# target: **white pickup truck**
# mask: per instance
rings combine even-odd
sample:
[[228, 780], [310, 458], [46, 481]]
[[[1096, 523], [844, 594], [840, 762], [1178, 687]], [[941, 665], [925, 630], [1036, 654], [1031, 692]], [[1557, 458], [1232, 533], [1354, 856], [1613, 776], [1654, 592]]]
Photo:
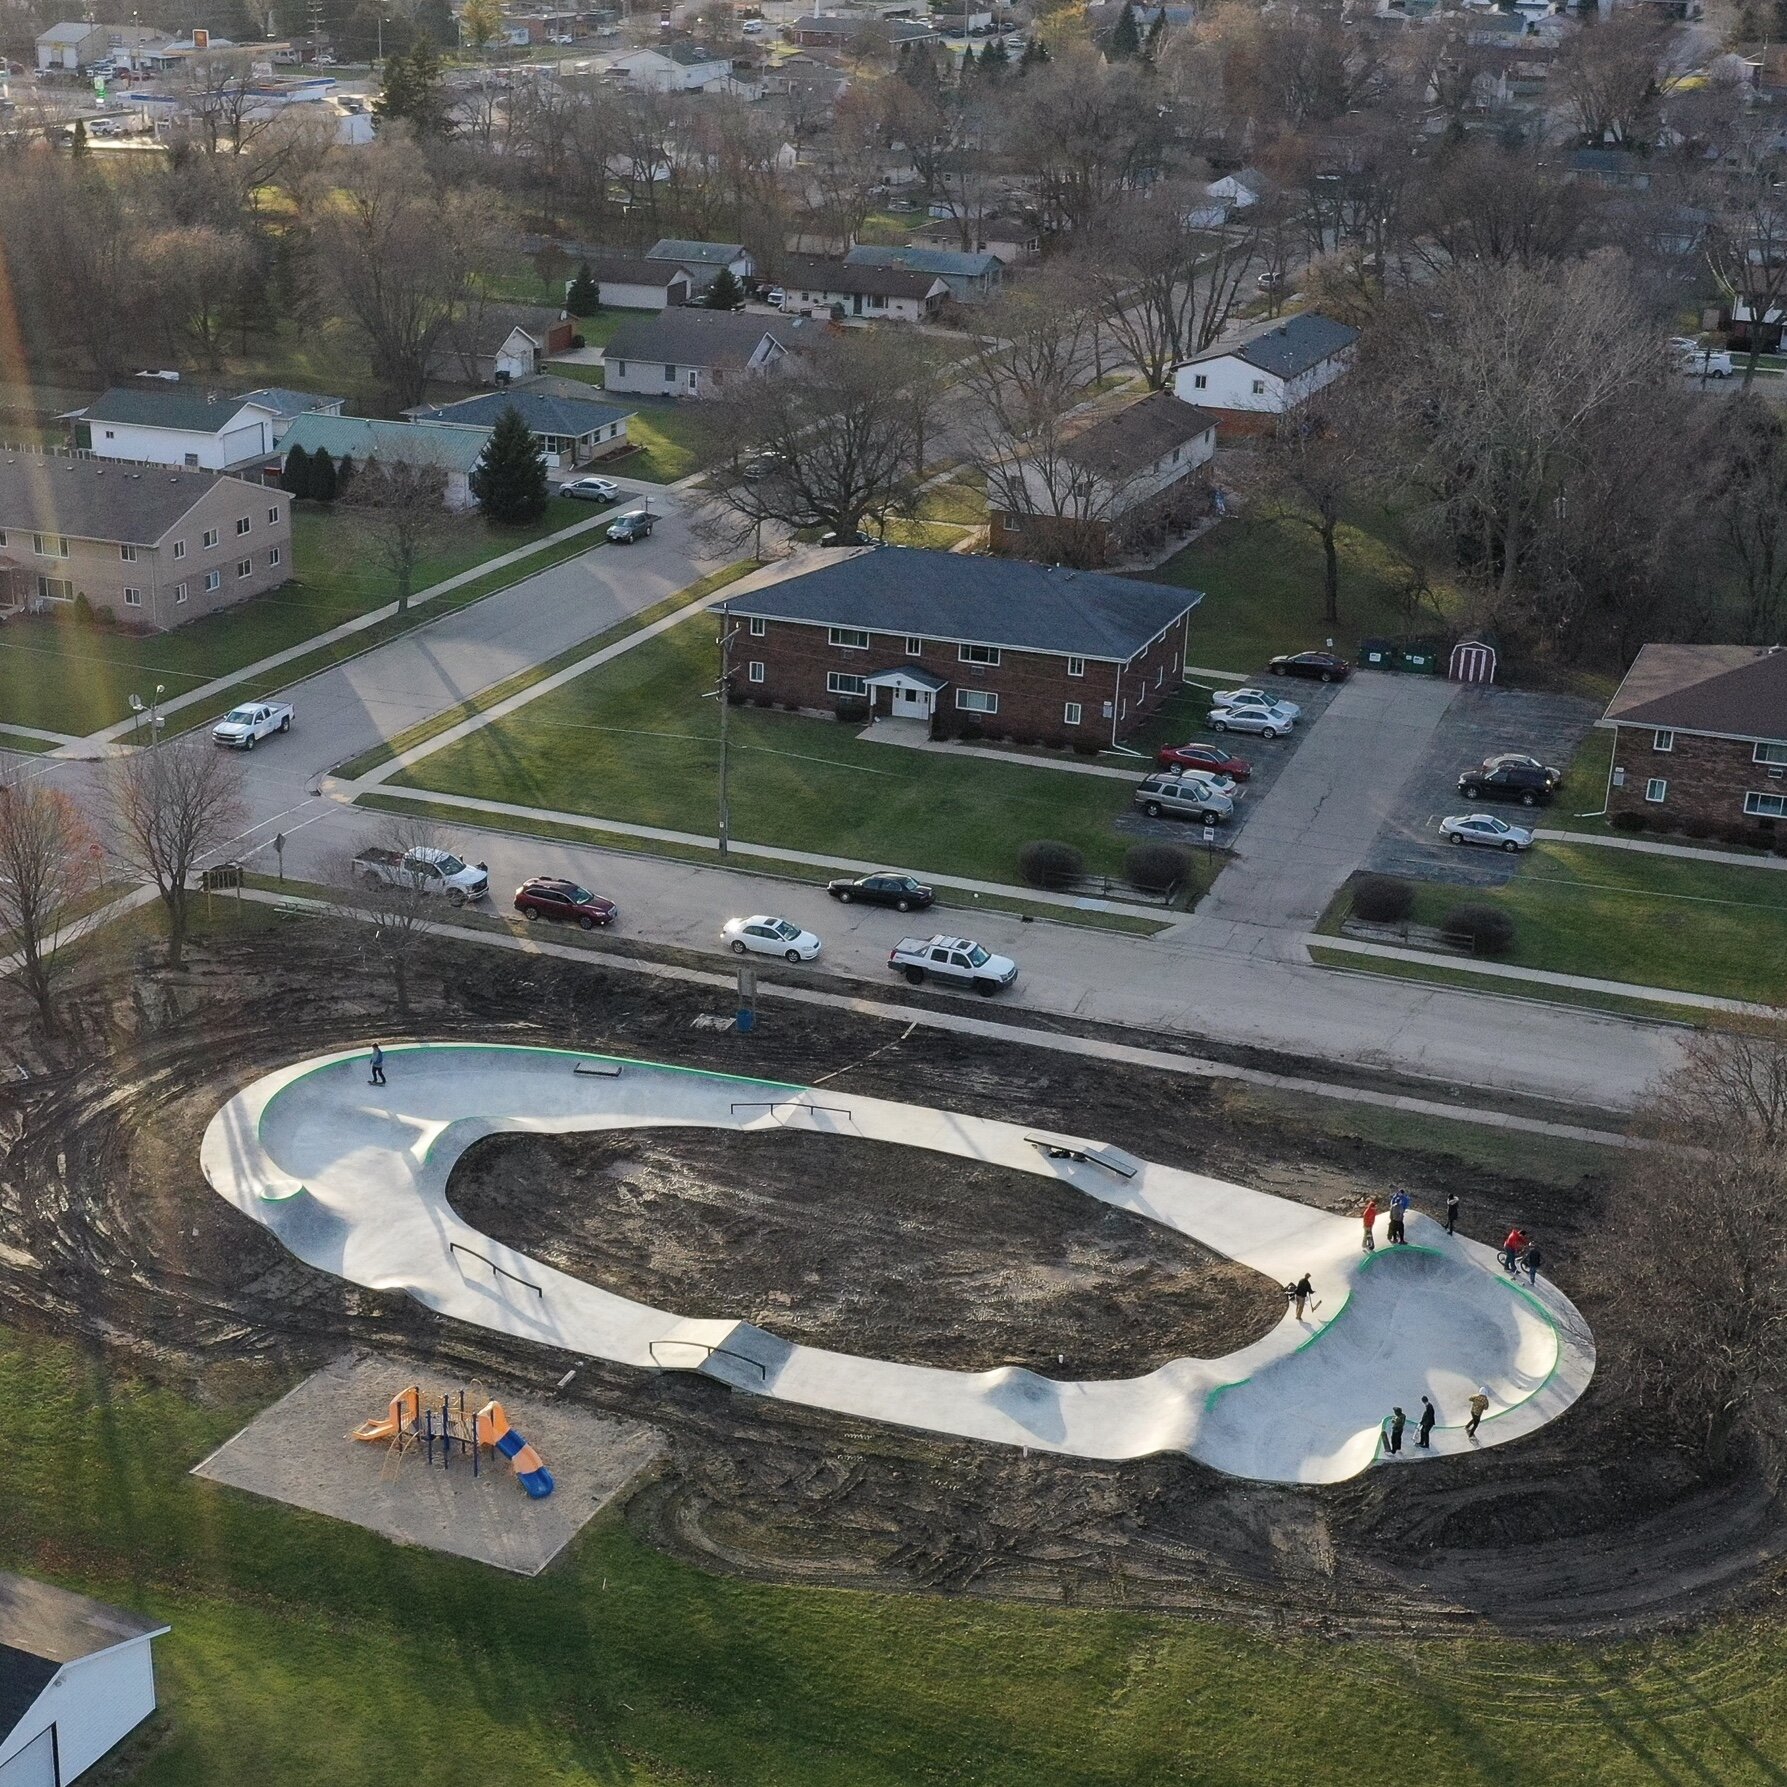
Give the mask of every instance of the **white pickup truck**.
[[469, 865], [452, 852], [443, 848], [421, 846], [402, 852], [375, 847], [365, 849], [354, 858], [353, 873], [369, 888], [388, 887], [420, 889], [423, 893], [444, 895], [454, 907], [484, 897], [488, 891], [488, 873], [486, 864]]
[[908, 982], [917, 985], [930, 978], [989, 996], [1014, 982], [1018, 972], [1016, 961], [993, 953], [972, 941], [936, 935], [927, 939], [905, 938], [889, 953], [889, 969], [902, 972]]
[[263, 700], [242, 705], [232, 710], [213, 727], [212, 738], [219, 745], [251, 751], [260, 739], [290, 730], [294, 714], [291, 704]]

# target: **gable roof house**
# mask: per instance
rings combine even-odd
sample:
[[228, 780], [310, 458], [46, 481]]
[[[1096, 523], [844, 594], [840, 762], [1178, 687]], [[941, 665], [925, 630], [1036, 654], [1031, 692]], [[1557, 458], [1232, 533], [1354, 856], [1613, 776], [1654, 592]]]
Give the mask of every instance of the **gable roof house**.
[[697, 290], [696, 282], [683, 266], [629, 251], [615, 250], [592, 250], [579, 254], [579, 264], [587, 264], [597, 284], [600, 303], [606, 308], [660, 310], [689, 302]]
[[446, 405], [420, 407], [403, 413], [414, 420], [492, 428], [508, 409], [516, 410], [541, 445], [549, 467], [573, 466], [627, 449], [627, 423], [634, 410], [603, 401], [594, 388], [575, 381], [548, 376], [526, 380], [501, 391], [483, 393]]
[[662, 239], [646, 251], [646, 260], [679, 266], [690, 278], [697, 294], [706, 291], [722, 268], [728, 268], [740, 281], [756, 277], [757, 263], [743, 244], [719, 243], [690, 239]]
[[947, 282], [936, 274], [896, 267], [853, 266], [845, 260], [816, 257], [789, 257], [782, 270], [782, 313], [829, 316], [835, 309], [849, 316], [877, 320], [922, 321], [934, 316], [950, 293]]
[[697, 91], [726, 80], [731, 74], [731, 59], [697, 44], [677, 42], [655, 47], [642, 49], [615, 59], [611, 68], [634, 87], [654, 92], [678, 92]]
[[20, 453], [0, 457], [0, 611], [50, 613], [71, 610], [79, 597], [123, 627], [161, 632], [287, 583], [291, 574], [291, 502], [284, 493], [235, 477], [194, 470], [123, 465], [114, 460]]
[[867, 267], [895, 267], [933, 274], [945, 280], [953, 297], [962, 302], [978, 302], [991, 296], [1003, 285], [1004, 261], [992, 252], [972, 252], [924, 247], [859, 245], [844, 256], [848, 265]]
[[1787, 834], [1787, 646], [1648, 644], [1642, 648], [1598, 723], [1615, 734], [1606, 799], [1609, 815], [1637, 814], [1668, 831], [1696, 821], [1737, 842]]
[[98, 457], [221, 472], [255, 464], [273, 451], [279, 411], [269, 402], [215, 390], [147, 381], [138, 385], [113, 387], [83, 409], [70, 412], [61, 419], [72, 422], [73, 445]]
[[1093, 566], [1191, 523], [1207, 506], [1207, 483], [1195, 474], [1215, 456], [1218, 419], [1168, 392], [1155, 392], [1090, 418], [1049, 451], [1035, 449], [1016, 465], [1017, 477], [998, 480], [1002, 496], [1022, 493], [1023, 507], [993, 511], [989, 536], [993, 551], [1047, 562]]
[[925, 550], [865, 550], [843, 553], [822, 567], [749, 588], [721, 605], [738, 627], [732, 655], [732, 697], [825, 712], [858, 702], [873, 716], [927, 721], [936, 737], [975, 732], [1030, 741], [1111, 743], [1131, 733], [1181, 684], [1188, 616], [1202, 600], [1201, 592], [1018, 561]]
[[298, 446], [310, 455], [324, 450], [336, 462], [348, 456], [357, 468], [376, 458], [382, 462], [433, 467], [446, 475], [442, 506], [457, 513], [476, 506], [468, 481], [488, 442], [491, 428], [456, 422], [383, 420], [359, 417], [310, 414], [296, 420], [281, 444], [280, 463]]
[[165, 1624], [29, 1578], [0, 1572], [0, 1781], [11, 1787], [62, 1787], [87, 1772], [154, 1711], [157, 1705], [151, 1642], [171, 1629]]
[[604, 354], [606, 389], [610, 392], [697, 398], [711, 397], [739, 376], [777, 369], [786, 357], [785, 339], [793, 326], [741, 312], [719, 312], [683, 307], [625, 323], [612, 335]]
[[549, 355], [570, 351], [575, 329], [572, 320], [546, 307], [499, 303], [483, 305], [479, 310], [457, 319], [431, 357], [429, 371], [434, 377], [472, 385], [502, 385], [537, 373]]
[[[993, 254], [1008, 266], [1033, 261], [1041, 255], [1042, 235], [1040, 223], [1016, 210], [993, 208], [967, 220], [976, 251]], [[909, 247], [960, 252], [961, 228], [946, 203], [932, 203], [931, 212], [934, 221], [917, 229], [908, 238]]]
[[1180, 399], [1216, 414], [1220, 439], [1269, 432], [1279, 420], [1344, 374], [1352, 363], [1359, 331], [1314, 312], [1305, 312], [1268, 326], [1238, 345], [1210, 348], [1176, 368], [1174, 390]]
[[301, 391], [280, 387], [267, 387], [244, 393], [242, 400], [255, 403], [272, 411], [274, 416], [272, 432], [275, 446], [281, 441], [292, 423], [301, 415], [310, 413], [341, 414], [345, 401], [342, 397]]

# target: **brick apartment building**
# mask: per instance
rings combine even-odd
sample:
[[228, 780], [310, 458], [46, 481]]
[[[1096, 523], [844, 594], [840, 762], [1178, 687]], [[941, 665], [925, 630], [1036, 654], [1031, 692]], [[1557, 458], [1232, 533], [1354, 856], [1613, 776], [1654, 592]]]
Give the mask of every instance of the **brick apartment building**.
[[16, 454], [0, 456], [0, 611], [56, 612], [73, 606], [78, 596], [122, 626], [162, 632], [288, 582], [291, 574], [291, 499], [284, 492], [228, 475], [158, 466], [134, 467], [100, 459]]
[[1635, 812], [1676, 830], [1692, 822], [1724, 832], [1735, 829], [1787, 832], [1778, 822], [1787, 819], [1787, 647], [1651, 644], [1641, 650], [1598, 724], [1616, 734], [1606, 802], [1610, 813]]
[[730, 654], [732, 699], [823, 712], [862, 710], [872, 717], [927, 721], [934, 736], [982, 735], [1053, 744], [1101, 747], [1128, 737], [1181, 683], [1188, 616], [1203, 598], [1199, 592], [1105, 575], [933, 551], [861, 550], [821, 567], [733, 598], [723, 606], [734, 628]]

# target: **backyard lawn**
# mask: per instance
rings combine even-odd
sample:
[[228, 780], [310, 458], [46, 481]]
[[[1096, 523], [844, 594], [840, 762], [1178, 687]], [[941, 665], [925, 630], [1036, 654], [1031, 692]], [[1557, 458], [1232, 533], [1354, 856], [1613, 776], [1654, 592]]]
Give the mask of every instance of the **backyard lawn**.
[[[737, 706], [731, 716], [733, 832], [743, 841], [1003, 882], [1017, 880], [1017, 852], [1025, 841], [1051, 837], [1079, 846], [1093, 870], [1119, 870], [1125, 846], [1111, 822], [1131, 806], [1125, 781], [860, 742], [854, 726]], [[420, 763], [397, 780], [405, 785], [710, 835], [716, 827], [718, 709], [701, 696], [717, 676], [716, 619], [703, 617], [672, 630]]]
[[[81, 736], [130, 715], [128, 697], [135, 692], [147, 703], [158, 683], [170, 699], [394, 600], [393, 584], [340, 517], [306, 505], [293, 516], [293, 581], [282, 588], [162, 635], [131, 635], [116, 629], [78, 626], [72, 616], [18, 617], [0, 630], [0, 728], [8, 721]], [[544, 519], [530, 527], [500, 530], [475, 520], [429, 556], [415, 578], [417, 591], [569, 525], [593, 520], [588, 505], [554, 498]], [[574, 548], [582, 551], [599, 542], [597, 529]], [[438, 611], [432, 604], [419, 612], [418, 620]]]

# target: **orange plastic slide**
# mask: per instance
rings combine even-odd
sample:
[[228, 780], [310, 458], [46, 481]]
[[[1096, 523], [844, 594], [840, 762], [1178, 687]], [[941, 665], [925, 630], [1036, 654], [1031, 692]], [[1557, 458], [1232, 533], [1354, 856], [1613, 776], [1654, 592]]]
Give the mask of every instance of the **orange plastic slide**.
[[420, 1418], [420, 1396], [419, 1385], [411, 1385], [392, 1399], [387, 1416], [381, 1419], [368, 1420], [355, 1429], [351, 1437], [359, 1441], [389, 1441], [397, 1437], [406, 1425], [413, 1428]]

